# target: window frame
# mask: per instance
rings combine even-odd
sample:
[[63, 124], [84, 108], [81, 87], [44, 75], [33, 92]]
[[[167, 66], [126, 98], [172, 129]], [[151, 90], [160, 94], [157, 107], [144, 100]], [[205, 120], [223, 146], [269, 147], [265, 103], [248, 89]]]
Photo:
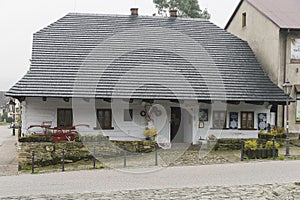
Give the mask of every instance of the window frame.
[[[240, 130], [255, 130], [254, 125], [255, 124], [254, 121], [255, 121], [254, 116], [255, 116], [253, 111], [241, 111], [240, 127]], [[245, 129], [243, 126], [243, 116], [244, 112], [246, 115], [246, 125], [247, 123], [246, 127], [248, 125], [248, 119], [249, 121], [248, 117], [248, 114], [251, 114], [252, 116], [252, 128], [247, 127]]]
[[[109, 130], [113, 129], [112, 124], [112, 110], [110, 109], [96, 109], [96, 116], [97, 124], [97, 128], [104, 130]], [[110, 120], [109, 118], [110, 122], [110, 126], [109, 127], [101, 126], [101, 122], [99, 120], [99, 112], [103, 112], [103, 115], [104, 116], [105, 116], [104, 113], [107, 111], [109, 111], [110, 115]], [[104, 120], [106, 119], [103, 117], [103, 121]]]
[[300, 123], [300, 119], [298, 120], [299, 117], [298, 112], [300, 112], [300, 92], [297, 92], [296, 95], [296, 104], [295, 115], [296, 113], [295, 119], [295, 121], [298, 125]]
[[242, 15], [242, 26], [243, 28], [246, 27], [247, 23], [247, 16], [246, 12], [243, 12]]
[[[212, 119], [213, 125], [213, 129], [226, 129], [227, 127], [227, 111], [213, 111]], [[224, 113], [225, 118], [224, 121], [223, 127], [217, 126], [216, 127], [215, 121], [216, 121], [215, 119], [216, 113]]]
[[[65, 128], [72, 127], [73, 125], [73, 110], [70, 108], [57, 108], [57, 127], [60, 128]], [[67, 126], [66, 123], [66, 117], [67, 111], [71, 111], [71, 117], [70, 115], [71, 120], [71, 124]], [[59, 114], [62, 110], [64, 113], [64, 126], [60, 126], [60, 114]]]

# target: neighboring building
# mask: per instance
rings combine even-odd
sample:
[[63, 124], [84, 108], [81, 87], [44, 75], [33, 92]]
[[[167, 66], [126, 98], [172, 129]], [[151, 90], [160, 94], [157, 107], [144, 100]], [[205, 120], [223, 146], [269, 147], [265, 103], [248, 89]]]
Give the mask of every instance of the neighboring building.
[[285, 103], [286, 96], [281, 89], [272, 83], [261, 67], [247, 43], [209, 22], [202, 19], [187, 19], [174, 17], [155, 17], [139, 16], [134, 13], [128, 16], [112, 15], [84, 14], [69, 14], [34, 34], [31, 67], [30, 71], [5, 94], [18, 99], [22, 102], [22, 133], [31, 125], [40, 124], [44, 121], [52, 121], [52, 126], [66, 127], [78, 124], [88, 124], [91, 128], [85, 133], [98, 133], [101, 129], [103, 134], [114, 140], [144, 140], [143, 130], [155, 126], [159, 131], [157, 141], [176, 142], [197, 143], [199, 138], [205, 138], [210, 134], [225, 138], [257, 138], [258, 129], [265, 128], [271, 120], [270, 109], [272, 105]]
[[[294, 86], [291, 96], [296, 100], [296, 102], [291, 103], [289, 113], [290, 132], [299, 133], [300, 131], [300, 19], [300, 0], [241, 0], [225, 28], [229, 32], [248, 42], [265, 71], [273, 82], [281, 88], [285, 81], [290, 81]], [[283, 118], [285, 116], [283, 106], [278, 106], [278, 110], [275, 106], [272, 110], [277, 113], [277, 126], [285, 126]]]
[[8, 97], [5, 97], [5, 92], [1, 91], [0, 92], [0, 118], [6, 111], [7, 113], [7, 108], [6, 104], [8, 103], [9, 99]]

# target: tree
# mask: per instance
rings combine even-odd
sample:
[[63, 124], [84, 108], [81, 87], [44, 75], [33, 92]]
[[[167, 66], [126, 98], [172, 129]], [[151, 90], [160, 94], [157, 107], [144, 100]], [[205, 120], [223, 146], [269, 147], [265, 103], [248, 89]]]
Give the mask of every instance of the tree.
[[176, 9], [177, 10], [177, 14], [179, 17], [183, 17], [198, 18], [210, 19], [210, 15], [207, 10], [208, 9], [201, 10], [198, 3], [198, 0], [153, 0], [153, 4], [154, 3], [157, 10], [158, 15], [164, 16], [168, 16], [167, 15], [168, 10]]

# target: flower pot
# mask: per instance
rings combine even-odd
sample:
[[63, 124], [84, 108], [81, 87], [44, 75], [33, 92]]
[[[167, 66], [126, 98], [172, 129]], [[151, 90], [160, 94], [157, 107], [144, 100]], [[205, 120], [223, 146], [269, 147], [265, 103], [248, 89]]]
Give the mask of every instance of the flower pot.
[[268, 158], [268, 149], [262, 149], [262, 158]]
[[254, 151], [256, 152], [256, 157], [257, 159], [261, 159], [262, 157], [262, 149], [258, 149]]
[[254, 150], [251, 150], [247, 149], [246, 152], [246, 154], [249, 159], [253, 159], [256, 158], [256, 154]]

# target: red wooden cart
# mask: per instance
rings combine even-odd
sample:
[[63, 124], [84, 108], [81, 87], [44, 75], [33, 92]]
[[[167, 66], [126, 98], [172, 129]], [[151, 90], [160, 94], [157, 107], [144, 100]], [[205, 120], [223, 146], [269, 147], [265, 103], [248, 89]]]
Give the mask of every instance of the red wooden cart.
[[[73, 141], [78, 133], [76, 130], [77, 127], [82, 126], [89, 127], [89, 125], [83, 124], [79, 124], [74, 126], [66, 127], [51, 127], [52, 122], [46, 121], [48, 122], [44, 122], [40, 125], [32, 125], [27, 128], [28, 133], [29, 133], [43, 137], [48, 136], [53, 137], [55, 142], [60, 141]], [[34, 129], [32, 128], [38, 128], [40, 132], [35, 132], [31, 133], [30, 129]]]

